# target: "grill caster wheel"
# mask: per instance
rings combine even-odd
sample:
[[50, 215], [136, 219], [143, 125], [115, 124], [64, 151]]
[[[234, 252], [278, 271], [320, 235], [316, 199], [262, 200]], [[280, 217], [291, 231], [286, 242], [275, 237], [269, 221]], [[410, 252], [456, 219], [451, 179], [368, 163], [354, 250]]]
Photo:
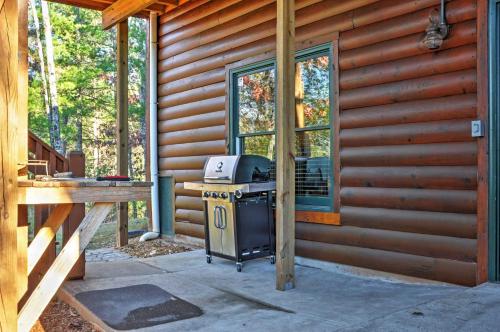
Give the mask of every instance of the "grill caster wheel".
[[237, 272], [242, 272], [242, 263], [236, 263]]
[[270, 262], [273, 266], [275, 264], [276, 260], [276, 259], [275, 255], [271, 255], [273, 256], [270, 256]]
[[211, 256], [207, 256], [206, 259], [207, 263], [210, 264], [212, 263], [212, 257]]

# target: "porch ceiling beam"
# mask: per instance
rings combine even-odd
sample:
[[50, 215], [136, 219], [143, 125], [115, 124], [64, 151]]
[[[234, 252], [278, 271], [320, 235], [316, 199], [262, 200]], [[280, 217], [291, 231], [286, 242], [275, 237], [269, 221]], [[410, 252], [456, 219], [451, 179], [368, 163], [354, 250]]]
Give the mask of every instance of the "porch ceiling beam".
[[277, 66], [277, 133], [276, 142], [277, 146], [276, 189], [276, 254], [277, 258], [276, 267], [276, 289], [281, 290], [287, 290], [295, 287], [294, 263], [295, 247], [295, 124], [295, 49], [295, 9], [294, 1], [284, 0], [277, 0], [277, 38], [276, 42]]
[[158, 1], [156, 0], [118, 0], [105, 9], [102, 14], [102, 25], [105, 30], [110, 28], [116, 24], [124, 21], [128, 19], [128, 17], [132, 16], [152, 5]]

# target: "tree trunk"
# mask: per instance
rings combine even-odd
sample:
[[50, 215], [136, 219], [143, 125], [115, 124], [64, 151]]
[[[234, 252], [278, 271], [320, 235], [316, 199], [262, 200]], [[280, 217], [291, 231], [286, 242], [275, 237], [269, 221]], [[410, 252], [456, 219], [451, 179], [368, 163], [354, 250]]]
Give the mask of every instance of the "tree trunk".
[[[37, 9], [36, 8], [36, 4], [34, 0], [30, 0], [30, 5], [32, 13], [34, 25], [36, 33], [36, 41], [40, 63], [40, 72], [42, 83], [43, 92], [44, 100], [44, 104], [50, 128], [52, 127], [52, 117], [48, 90], [47, 85], [47, 81], [45, 63], [42, 43], [41, 40], [40, 27]], [[53, 143], [52, 130], [50, 133], [50, 142]]]
[[[129, 175], [130, 179], [134, 179], [134, 170], [132, 156], [132, 148], [131, 144], [129, 144], [128, 151], [128, 163]], [[138, 218], [138, 212], [137, 203], [136, 201], [132, 201], [131, 203], [132, 207], [132, 215], [135, 220]]]
[[51, 144], [59, 153], [64, 154], [64, 149], [61, 138], [60, 127], [60, 120], [56, 80], [55, 71], [54, 52], [52, 38], [52, 30], [48, 5], [47, 2], [42, 0], [41, 4], [46, 44], [47, 64], [49, 77], [48, 81], [49, 85], [52, 119], [50, 130], [53, 141]]

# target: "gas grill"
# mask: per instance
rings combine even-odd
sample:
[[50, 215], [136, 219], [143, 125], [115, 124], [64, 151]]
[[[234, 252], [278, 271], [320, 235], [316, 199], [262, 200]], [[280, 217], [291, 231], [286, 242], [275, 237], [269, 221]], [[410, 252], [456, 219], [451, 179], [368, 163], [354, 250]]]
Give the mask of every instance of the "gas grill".
[[270, 256], [272, 265], [275, 261], [275, 232], [272, 205], [272, 193], [275, 189], [275, 182], [270, 181], [270, 173], [271, 165], [269, 159], [254, 155], [243, 155], [239, 156], [218, 156], [209, 158], [205, 165], [203, 183], [195, 182], [184, 182], [184, 189], [200, 190], [205, 204], [205, 239], [207, 259], [207, 263], [212, 263], [212, 255], [236, 261], [237, 272], [241, 272], [243, 261], [261, 257]]

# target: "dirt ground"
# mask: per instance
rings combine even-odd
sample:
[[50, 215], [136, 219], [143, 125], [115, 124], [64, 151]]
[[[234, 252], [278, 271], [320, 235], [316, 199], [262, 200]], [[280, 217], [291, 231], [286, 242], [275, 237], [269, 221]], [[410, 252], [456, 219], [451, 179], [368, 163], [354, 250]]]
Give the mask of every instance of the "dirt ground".
[[140, 242], [138, 237], [129, 240], [129, 244], [119, 249], [133, 257], [144, 258], [162, 255], [166, 255], [189, 251], [193, 250], [192, 248], [171, 242], [167, 240], [159, 239], [144, 242]]
[[100, 331], [91, 324], [83, 319], [74, 308], [63, 302], [58, 300], [54, 300], [49, 305], [35, 325], [31, 330], [31, 332], [96, 332]]

